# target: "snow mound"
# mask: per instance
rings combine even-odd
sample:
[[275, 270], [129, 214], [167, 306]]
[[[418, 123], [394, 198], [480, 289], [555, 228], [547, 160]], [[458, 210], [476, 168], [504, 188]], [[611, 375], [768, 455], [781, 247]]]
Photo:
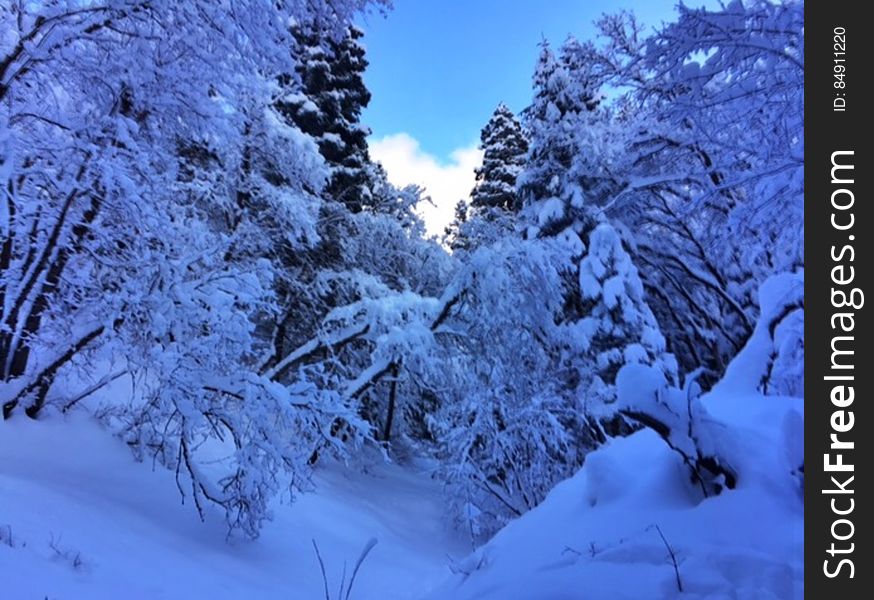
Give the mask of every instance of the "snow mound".
[[[708, 393], [696, 398], [692, 381], [682, 390], [670, 387], [656, 370], [643, 365], [627, 364], [618, 376], [620, 404], [632, 398], [641, 411], [658, 412], [662, 424], [670, 425], [673, 450], [656, 430], [645, 428], [625, 438], [615, 438], [588, 456], [578, 474], [556, 486], [542, 504], [503, 528], [489, 543], [455, 565], [454, 572], [428, 599], [433, 600], [499, 599], [528, 600], [697, 598], [718, 599], [791, 599], [803, 597], [803, 500], [801, 472], [803, 457], [803, 399], [781, 396], [765, 396], [758, 389], [762, 358], [770, 355], [776, 338], [762, 324], [721, 383]], [[695, 456], [693, 441], [729, 464], [738, 477], [732, 488], [705, 497], [677, 449]], [[796, 298], [798, 278], [786, 277], [764, 286], [763, 294], [776, 300], [763, 303], [763, 322], [768, 323]], [[686, 448], [679, 442], [690, 419], [697, 429], [685, 438]]]
[[[748, 484], [701, 502], [688, 481], [685, 467], [653, 431], [644, 430], [622, 439], [617, 439], [587, 457], [586, 463], [576, 476], [558, 485], [541, 505], [503, 529], [467, 563], [470, 569], [458, 569], [429, 600], [483, 599], [550, 600], [586, 598], [639, 600], [653, 598], [706, 598], [791, 599], [803, 596], [803, 509], [800, 490], [796, 496], [783, 487], [755, 479]], [[659, 530], [677, 555], [683, 594], [679, 592], [672, 562]], [[770, 451], [761, 459], [779, 472], [777, 457]]]

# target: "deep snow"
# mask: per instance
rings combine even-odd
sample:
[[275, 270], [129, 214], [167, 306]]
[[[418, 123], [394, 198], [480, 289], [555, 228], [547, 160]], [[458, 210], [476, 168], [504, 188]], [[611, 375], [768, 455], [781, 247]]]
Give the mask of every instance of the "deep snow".
[[[760, 296], [763, 316], [752, 337], [732, 363], [722, 380], [697, 402], [698, 433], [727, 460], [738, 476], [737, 488], [703, 499], [681, 459], [654, 431], [647, 429], [613, 440], [589, 455], [579, 473], [556, 486], [542, 504], [502, 529], [492, 540], [455, 566], [455, 572], [428, 600], [504, 599], [523, 600], [645, 600], [649, 599], [792, 600], [803, 596], [803, 398], [761, 395], [757, 390], [771, 354], [778, 356], [787, 336], [769, 334], [771, 318], [801, 293], [803, 274], [772, 279]], [[648, 395], [662, 375], [652, 368], [628, 364], [619, 374], [619, 396]], [[681, 593], [666, 541], [677, 558]]]
[[[55, 416], [38, 423], [22, 417], [0, 423], [0, 598], [9, 599], [233, 599], [324, 599], [323, 584], [311, 539], [316, 539], [328, 572], [333, 600], [337, 595], [345, 559], [349, 573], [367, 541], [373, 536], [378, 541], [360, 569], [350, 599], [414, 599], [449, 574], [447, 555], [460, 557], [471, 550], [445, 529], [440, 486], [426, 475], [393, 465], [377, 465], [358, 475], [336, 468], [323, 470], [316, 476], [316, 491], [275, 507], [275, 519], [255, 542], [238, 539], [227, 541], [222, 513], [210, 511], [202, 524], [191, 506], [181, 506], [171, 471], [134, 461], [126, 446], [80, 414], [66, 418]], [[12, 545], [6, 541], [11, 530]]]
[[[21, 418], [0, 423], [0, 564], [5, 598], [124, 598], [128, 599], [215, 598], [325, 598], [311, 539], [319, 544], [335, 599], [344, 559], [349, 572], [367, 540], [374, 536], [379, 542], [363, 563], [351, 599], [428, 598], [442, 600], [491, 598], [518, 600], [692, 598], [783, 599], [802, 598], [803, 506], [799, 485], [789, 472], [786, 450], [787, 424], [801, 409], [801, 400], [753, 395], [729, 399], [717, 392], [704, 399], [710, 413], [730, 427], [744, 444], [746, 461], [735, 465], [743, 475], [737, 489], [701, 501], [682, 464], [655, 433], [645, 430], [611, 442], [589, 456], [579, 474], [557, 486], [543, 504], [504, 529], [472, 555], [464, 542], [446, 531], [440, 486], [424, 474], [394, 465], [377, 465], [358, 475], [339, 468], [322, 470], [316, 478], [317, 490], [276, 508], [275, 518], [258, 541], [227, 540], [221, 514], [214, 512], [201, 524], [191, 506], [181, 507], [171, 472], [134, 461], [124, 445], [82, 415], [36, 422]], [[674, 571], [656, 524], [678, 554], [683, 593], [678, 592]]]
[[[631, 599], [636, 600], [671, 598], [704, 599], [786, 600], [803, 597], [801, 498], [792, 501], [791, 492], [776, 484], [770, 489], [753, 484], [698, 503], [692, 487], [685, 484], [686, 472], [658, 436], [650, 431], [641, 431], [627, 438], [614, 440], [608, 447], [589, 455], [585, 466], [575, 477], [559, 484], [541, 505], [504, 528], [489, 543], [465, 560], [430, 600], [504, 599], [527, 600]], [[680, 575], [684, 593], [679, 593], [673, 567], [656, 524], [678, 554]]]

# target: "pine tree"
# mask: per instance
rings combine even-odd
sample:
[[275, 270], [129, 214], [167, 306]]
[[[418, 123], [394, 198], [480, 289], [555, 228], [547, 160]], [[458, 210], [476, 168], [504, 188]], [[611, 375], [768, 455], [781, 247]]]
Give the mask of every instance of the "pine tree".
[[524, 213], [529, 221], [527, 236], [555, 235], [571, 226], [577, 234], [582, 233], [582, 222], [589, 220], [585, 213], [593, 213], [613, 186], [603, 146], [611, 146], [614, 135], [610, 128], [610, 113], [602, 105], [603, 95], [600, 90], [606, 77], [598, 63], [592, 44], [582, 44], [571, 36], [556, 55], [544, 40], [533, 79], [534, 99], [523, 115], [530, 142], [530, 148], [524, 172], [519, 175], [517, 189]]
[[482, 166], [476, 169], [476, 184], [471, 194], [471, 206], [477, 209], [495, 208], [510, 211], [519, 210], [515, 191], [517, 177], [522, 168], [528, 148], [528, 143], [520, 124], [510, 109], [505, 104], [500, 103], [481, 133], [481, 148], [484, 153]]
[[583, 373], [580, 390], [587, 408], [597, 414], [600, 406], [608, 406], [616, 400], [615, 386], [617, 373], [623, 365], [637, 363], [655, 366], [664, 376], [666, 381], [676, 383], [676, 359], [666, 351], [666, 343], [656, 319], [646, 301], [643, 283], [616, 229], [611, 224], [601, 223], [588, 233], [586, 252], [579, 265], [579, 296], [585, 316], [571, 326], [570, 331], [581, 336], [586, 352], [586, 367]]
[[361, 113], [370, 101], [371, 95], [364, 84], [362, 76], [367, 64], [364, 48], [360, 41], [364, 32], [353, 26], [349, 27], [345, 36], [339, 42], [317, 25], [295, 26], [294, 31], [298, 54], [303, 57], [298, 68], [299, 91], [291, 77], [284, 82], [290, 90], [278, 102], [281, 112], [304, 132], [316, 139], [320, 152], [328, 164], [330, 176], [324, 191], [326, 197], [343, 204], [354, 213], [372, 205], [371, 161], [366, 139], [370, 132], [360, 121]]
[[469, 214], [469, 205], [464, 199], [460, 199], [456, 204], [454, 211], [454, 216], [453, 220], [444, 230], [444, 243], [448, 245], [453, 251], [464, 250], [468, 248], [468, 244], [463, 233], [464, 225], [468, 222]]
[[608, 118], [601, 106], [601, 79], [589, 57], [591, 48], [570, 37], [557, 57], [544, 41], [534, 77], [535, 99], [525, 113], [531, 144], [525, 171], [519, 177], [519, 193], [524, 202], [522, 218], [527, 224], [526, 237], [555, 237], [570, 245], [572, 258], [564, 268], [570, 274], [565, 291], [565, 304], [561, 318], [568, 335], [568, 344], [578, 350], [567, 367], [577, 373], [578, 384], [576, 388], [588, 414], [606, 416], [609, 412], [600, 409], [615, 400], [615, 375], [625, 362], [639, 362], [659, 366], [669, 380], [673, 380], [676, 372], [675, 360], [668, 354], [656, 320], [646, 301], [641, 280], [619, 233], [599, 210], [606, 190], [596, 138], [607, 130]]
[[517, 183], [519, 197], [529, 225], [526, 237], [533, 237], [557, 233], [573, 223], [571, 206], [581, 206], [580, 191], [574, 189], [566, 175], [572, 166], [576, 152], [573, 135], [575, 117], [584, 107], [575, 102], [573, 86], [567, 70], [551, 49], [547, 41], [543, 41], [533, 80], [535, 95], [532, 105], [526, 109], [523, 116], [530, 136], [530, 147], [526, 166]]

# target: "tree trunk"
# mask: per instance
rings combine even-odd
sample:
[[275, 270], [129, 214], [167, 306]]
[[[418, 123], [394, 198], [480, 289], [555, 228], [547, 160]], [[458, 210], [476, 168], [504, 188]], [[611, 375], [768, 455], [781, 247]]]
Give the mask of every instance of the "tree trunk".
[[393, 363], [390, 371], [392, 379], [390, 386], [386, 419], [384, 426], [383, 437], [384, 442], [390, 440], [396, 404], [398, 378], [400, 368], [399, 361]]

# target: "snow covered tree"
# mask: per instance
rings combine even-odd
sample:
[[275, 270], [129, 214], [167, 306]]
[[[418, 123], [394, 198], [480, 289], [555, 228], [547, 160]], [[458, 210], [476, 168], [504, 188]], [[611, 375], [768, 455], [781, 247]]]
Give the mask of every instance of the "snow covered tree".
[[[542, 44], [533, 80], [535, 95], [532, 105], [524, 111], [525, 124], [529, 135], [530, 145], [525, 169], [517, 178], [518, 193], [523, 209], [523, 215], [527, 215], [532, 225], [526, 233], [527, 237], [535, 237], [542, 231], [559, 231], [572, 224], [573, 219], [569, 213], [575, 190], [567, 188], [565, 173], [570, 169], [574, 156], [574, 148], [571, 129], [563, 124], [581, 108], [575, 101], [567, 72], [545, 40]], [[577, 199], [575, 204], [580, 204], [581, 199]]]
[[339, 41], [331, 35], [331, 31], [318, 21], [294, 27], [297, 51], [303, 57], [298, 66], [296, 75], [301, 85], [299, 90], [293, 83], [289, 83], [289, 91], [279, 101], [280, 110], [304, 132], [316, 139], [321, 153], [329, 166], [330, 176], [324, 192], [329, 199], [342, 203], [355, 213], [372, 204], [373, 183], [370, 176], [370, 159], [366, 140], [369, 130], [359, 122], [361, 113], [370, 101], [371, 95], [364, 84], [362, 76], [367, 65], [364, 48], [360, 41], [363, 31], [351, 25]]
[[470, 204], [474, 209], [499, 208], [509, 212], [518, 210], [516, 195], [516, 181], [528, 149], [528, 144], [519, 122], [509, 108], [501, 102], [495, 110], [489, 121], [482, 130], [480, 148], [483, 152], [483, 165], [476, 169], [476, 184], [471, 194]]
[[385, 168], [379, 163], [370, 163], [369, 168], [373, 202], [370, 212], [381, 215], [385, 215], [397, 221], [406, 232], [412, 237], [424, 237], [425, 233], [424, 222], [415, 210], [421, 202], [427, 202], [431, 201], [425, 194], [424, 188], [414, 184], [405, 185], [402, 189], [390, 184]]
[[646, 302], [639, 276], [615, 229], [603, 223], [587, 234], [587, 252], [581, 259], [579, 245], [569, 244], [566, 238], [553, 236], [523, 240], [508, 238], [473, 252], [449, 287], [459, 298], [436, 341], [447, 352], [443, 369], [431, 367], [443, 376], [431, 375], [433, 389], [442, 390], [442, 406], [432, 422], [452, 500], [453, 515], [480, 541], [512, 518], [536, 506], [557, 482], [571, 475], [581, 465], [585, 455], [611, 436], [631, 430], [618, 414], [616, 374], [623, 365], [640, 364], [657, 370], [665, 381], [676, 381], [675, 366]]
[[[338, 38], [319, 21], [299, 22], [293, 29], [297, 49], [303, 58], [293, 74], [280, 78], [281, 89], [276, 105], [287, 120], [315, 139], [327, 166], [329, 180], [319, 194], [327, 201], [320, 206], [314, 245], [304, 250], [283, 254], [283, 274], [281, 311], [273, 325], [273, 352], [261, 369], [271, 370], [296, 349], [323, 335], [322, 324], [332, 310], [361, 301], [383, 285], [393, 290], [416, 289], [425, 282], [442, 281], [444, 267], [434, 258], [433, 245], [423, 240], [424, 226], [414, 211], [423, 191], [415, 186], [399, 189], [389, 183], [384, 169], [369, 159], [366, 142], [368, 130], [359, 123], [360, 114], [371, 97], [361, 78], [366, 62], [359, 29], [350, 26]], [[367, 359], [361, 347], [365, 341], [357, 340], [342, 352], [342, 367], [336, 360], [330, 369], [347, 373], [358, 367]], [[321, 366], [321, 357], [310, 357], [294, 363], [311, 371]], [[282, 369], [275, 375], [283, 382], [294, 370]], [[435, 271], [416, 272], [423, 263], [434, 267]], [[323, 385], [332, 386], [321, 374], [313, 374]]]
[[584, 364], [583, 383], [579, 390], [589, 414], [609, 414], [614, 410], [610, 405], [616, 400], [615, 383], [618, 370], [628, 363], [640, 363], [652, 366], [661, 372], [667, 382], [676, 381], [676, 362], [673, 356], [667, 353], [665, 342], [656, 320], [647, 303], [643, 285], [637, 271], [616, 230], [608, 224], [600, 224], [589, 233], [586, 252], [579, 264], [579, 284], [581, 305], [578, 309], [583, 318], [568, 325], [569, 335], [582, 337], [587, 360]]
[[470, 209], [470, 205], [464, 199], [460, 199], [455, 206], [453, 219], [446, 227], [444, 231], [444, 242], [454, 251], [467, 249], [469, 245], [462, 231], [463, 226], [468, 222]]
[[[306, 460], [325, 427], [321, 416], [344, 404], [299, 380], [288, 388], [272, 384], [255, 373], [264, 345], [255, 324], [275, 309], [276, 243], [283, 239], [291, 250], [312, 244], [320, 188], [325, 176], [315, 144], [298, 130], [282, 122], [271, 108], [277, 76], [295, 69], [287, 23], [334, 16], [340, 29], [364, 2], [342, 1], [277, 4], [253, 0], [229, 6], [192, 0], [184, 2], [78, 2], [16, 3], [0, 11], [0, 174], [4, 191], [0, 274], [2, 401], [4, 418], [39, 417], [48, 407], [68, 409], [114, 379], [129, 377], [136, 392], [102, 411], [112, 426], [120, 429], [139, 456], [153, 456], [177, 472], [179, 488], [200, 510], [207, 501], [224, 508], [230, 526], [256, 536], [286, 470], [299, 482], [306, 482]], [[201, 452], [205, 442], [214, 442], [208, 458]]]
[[[399, 190], [384, 180], [384, 173], [378, 167], [375, 172], [377, 207], [352, 214], [341, 203], [324, 203], [318, 225], [319, 242], [309, 249], [293, 253], [285, 263], [296, 276], [291, 279], [277, 320], [272, 354], [262, 367], [262, 373], [273, 381], [292, 382], [302, 375], [321, 389], [333, 391], [350, 406], [355, 406], [355, 428], [340, 417], [330, 425], [330, 435], [314, 455], [314, 459], [343, 447], [347, 439], [363, 431], [384, 443], [401, 438], [414, 427], [422, 432], [419, 388], [411, 379], [424, 360], [417, 361], [406, 346], [385, 345], [408, 329], [427, 328], [421, 321], [430, 318], [431, 305], [437, 300], [453, 270], [452, 259], [435, 241], [424, 239], [424, 226], [412, 209], [420, 199], [421, 189], [412, 186]], [[374, 377], [353, 394], [351, 381], [358, 380], [364, 371]], [[384, 354], [399, 359], [383, 362]], [[425, 308], [411, 308], [420, 301]], [[372, 371], [374, 362], [383, 365]]]
[[446, 291], [458, 300], [446, 320], [438, 340], [445, 352], [431, 378], [431, 386], [440, 392], [443, 400], [430, 421], [442, 466], [440, 473], [447, 480], [452, 515], [478, 543], [510, 520], [539, 504], [554, 484], [577, 470], [586, 451], [596, 446], [598, 432], [586, 418], [574, 392], [577, 376], [566, 364], [565, 338], [557, 321], [563, 310], [564, 271], [569, 263], [568, 247], [559, 240], [507, 238], [473, 252]]
[[516, 231], [517, 220], [516, 213], [499, 208], [488, 208], [472, 209], [469, 218], [458, 226], [458, 231], [455, 238], [457, 247], [453, 247], [454, 256], [463, 262], [478, 248], [494, 244], [508, 237], [518, 238]]
[[609, 216], [619, 219], [634, 233], [635, 259], [641, 267], [651, 306], [685, 372], [704, 366], [711, 372], [701, 378], [705, 385], [714, 381], [752, 333], [757, 313], [756, 288], [772, 273], [800, 268], [803, 225], [801, 212], [803, 149], [800, 116], [803, 112], [803, 10], [798, 3], [734, 2], [715, 10], [679, 8], [679, 18], [648, 39], [641, 36], [642, 28], [627, 12], [605, 17], [598, 23], [606, 44], [588, 56], [612, 85], [633, 89], [620, 100], [614, 136], [629, 151], [611, 154], [613, 183], [603, 202]]
[[[453, 384], [434, 385], [436, 389], [456, 388], [445, 401], [434, 426], [452, 495], [454, 513], [480, 540], [510, 519], [537, 505], [556, 482], [574, 472], [588, 453], [612, 435], [630, 432], [633, 425], [619, 414], [616, 399], [616, 377], [623, 365], [638, 364], [658, 371], [665, 381], [676, 382], [676, 366], [649, 306], [639, 272], [633, 263], [627, 229], [613, 226], [603, 212], [609, 191], [615, 187], [606, 166], [619, 148], [598, 138], [609, 131], [610, 120], [599, 89], [604, 74], [590, 56], [593, 48], [569, 38], [557, 58], [544, 42], [535, 76], [535, 100], [524, 115], [531, 146], [517, 184], [523, 207], [520, 217], [525, 239], [508, 237], [470, 253], [452, 286], [457, 286], [461, 299], [445, 323], [448, 329], [461, 335], [440, 337], [452, 359]], [[458, 228], [467, 235], [476, 217]], [[512, 349], [526, 347], [524, 358]]]
[[570, 37], [557, 57], [545, 40], [541, 45], [540, 55], [533, 78], [534, 101], [523, 113], [525, 126], [529, 136], [530, 146], [524, 170], [518, 177], [518, 191], [527, 225], [526, 236], [555, 235], [569, 230], [578, 233], [590, 226], [599, 190], [586, 163], [593, 158], [594, 150], [590, 146], [606, 133], [603, 129], [606, 115], [600, 90], [602, 80], [590, 62], [584, 62], [585, 68], [577, 66], [580, 44]]
[[656, 320], [647, 304], [639, 276], [620, 234], [608, 223], [603, 210], [605, 191], [613, 186], [603, 167], [605, 151], [597, 136], [609, 132], [609, 116], [602, 104], [602, 70], [592, 58], [593, 48], [569, 37], [557, 58], [544, 41], [534, 77], [535, 98], [532, 104], [525, 112], [526, 124], [530, 132], [531, 147], [525, 169], [519, 178], [519, 192], [524, 202], [523, 217], [529, 237], [558, 237], [572, 249], [567, 273], [576, 273], [577, 281], [565, 285], [565, 305], [561, 319], [580, 354], [577, 358], [581, 386], [577, 392], [586, 400], [588, 413], [595, 414], [615, 400], [615, 374], [624, 362], [642, 362], [659, 365], [670, 380], [676, 374], [673, 359], [668, 355]]
[[528, 148], [527, 140], [519, 122], [507, 106], [500, 103], [481, 133], [480, 149], [484, 152], [483, 164], [475, 170], [476, 184], [472, 191], [469, 203], [461, 199], [456, 206], [455, 218], [445, 231], [444, 239], [457, 257], [462, 260], [478, 247], [495, 243], [506, 236], [514, 234], [517, 213], [520, 207], [516, 192], [516, 181], [525, 159]]

